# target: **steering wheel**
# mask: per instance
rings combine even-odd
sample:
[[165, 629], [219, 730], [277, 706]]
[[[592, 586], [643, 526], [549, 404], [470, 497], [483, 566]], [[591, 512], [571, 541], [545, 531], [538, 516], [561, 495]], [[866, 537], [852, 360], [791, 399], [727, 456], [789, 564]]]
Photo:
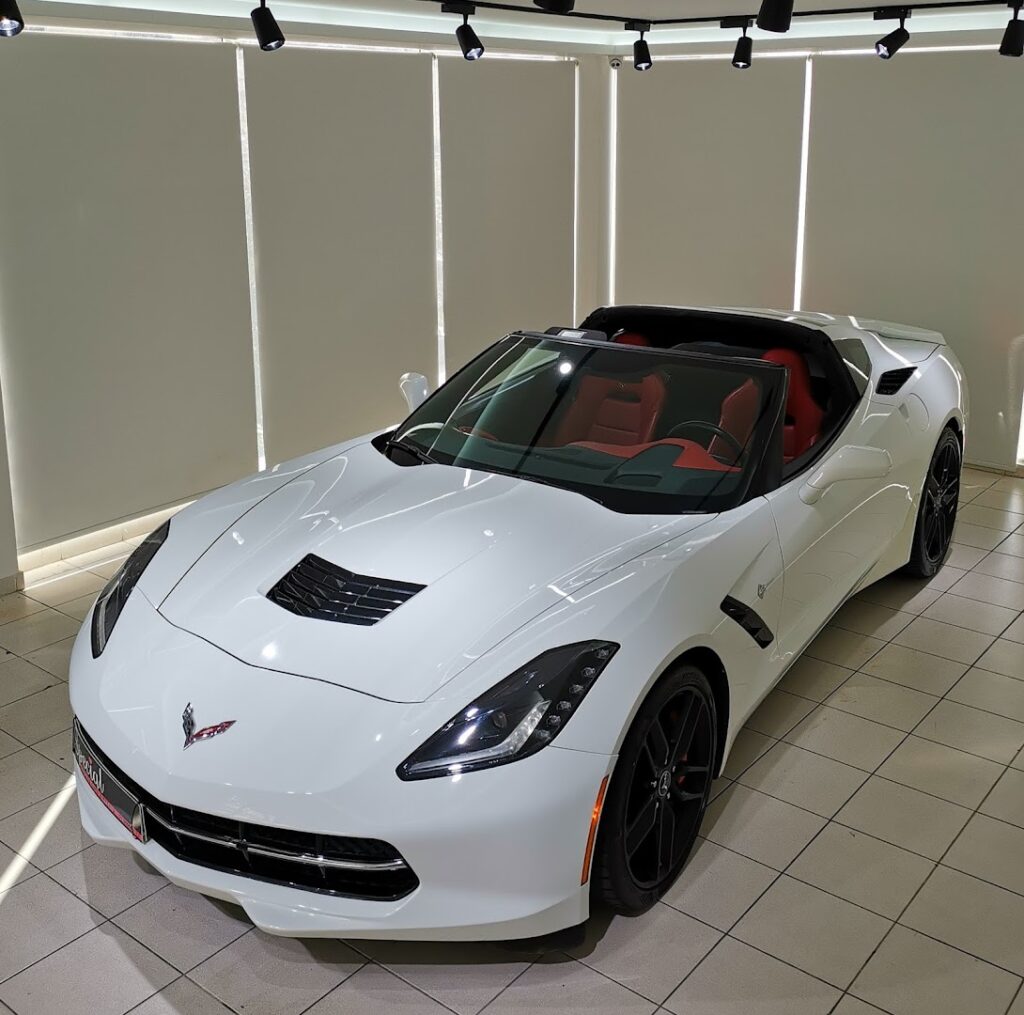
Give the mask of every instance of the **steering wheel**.
[[454, 427], [458, 432], [471, 437], [482, 437], [487, 440], [498, 441], [497, 437], [488, 431], [476, 427], [468, 424]]
[[714, 436], [723, 440], [734, 452], [734, 461], [738, 460], [742, 454], [744, 448], [735, 437], [721, 426], [706, 421], [694, 419], [682, 422], [671, 429], [668, 434], [668, 439], [678, 436], [680, 432], [689, 429], [702, 429], [711, 432]]

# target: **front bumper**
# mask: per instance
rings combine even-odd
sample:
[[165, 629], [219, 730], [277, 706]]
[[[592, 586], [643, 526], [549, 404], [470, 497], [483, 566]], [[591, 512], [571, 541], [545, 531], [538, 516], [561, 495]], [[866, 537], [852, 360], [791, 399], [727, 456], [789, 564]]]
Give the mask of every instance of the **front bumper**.
[[[451, 714], [451, 704], [400, 706], [324, 683], [254, 668], [167, 623], [141, 595], [132, 595], [103, 657], [92, 660], [86, 623], [72, 658], [71, 703], [85, 730], [112, 763], [158, 801], [210, 815], [282, 829], [385, 840], [400, 852], [420, 881], [411, 893], [392, 902], [346, 897], [257, 880], [181, 860], [155, 841], [139, 842], [104, 806], [79, 769], [76, 773], [83, 824], [93, 839], [109, 845], [133, 848], [174, 883], [240, 905], [259, 928], [279, 935], [442, 940], [496, 940], [538, 936], [580, 923], [589, 916], [589, 890], [579, 883], [595, 797], [615, 758], [552, 746], [518, 763], [464, 776], [405, 783], [394, 774], [396, 765]], [[191, 702], [202, 722], [235, 719], [234, 727], [223, 735], [183, 750], [182, 709]]]

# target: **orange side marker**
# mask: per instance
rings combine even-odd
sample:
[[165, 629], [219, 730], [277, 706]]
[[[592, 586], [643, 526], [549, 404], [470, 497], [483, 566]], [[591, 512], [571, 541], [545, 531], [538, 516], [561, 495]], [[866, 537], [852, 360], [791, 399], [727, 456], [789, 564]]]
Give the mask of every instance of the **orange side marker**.
[[602, 810], [609, 778], [606, 774], [600, 785], [592, 814], [581, 877], [581, 885], [585, 885], [590, 877], [592, 856], [596, 838], [596, 834]]

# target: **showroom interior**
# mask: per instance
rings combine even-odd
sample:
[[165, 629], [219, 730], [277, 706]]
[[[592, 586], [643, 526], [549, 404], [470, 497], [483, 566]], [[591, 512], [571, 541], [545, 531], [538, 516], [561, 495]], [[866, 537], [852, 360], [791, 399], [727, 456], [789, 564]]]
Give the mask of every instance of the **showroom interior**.
[[[426, 0], [270, 0], [255, 11], [234, 0], [0, 0], [0, 328], [0, 1015], [198, 1015], [574, 1013], [593, 1015], [1024, 1015], [1024, 307], [1021, 266], [1024, 67], [1020, 5], [971, 1], [860, 8], [846, 0], [798, 0], [787, 31], [762, 29], [755, 0], [612, 0], [447, 4]], [[578, 934], [549, 940], [439, 942], [274, 936], [256, 927], [242, 909], [175, 885], [131, 851], [94, 844], [78, 818], [68, 679], [72, 645], [98, 594], [152, 530], [206, 493], [316, 450], [399, 423], [408, 413], [398, 379], [421, 372], [435, 388], [508, 331], [575, 327], [597, 307], [619, 304], [762, 308], [902, 323], [943, 333], [971, 389], [958, 519], [947, 561], [931, 580], [894, 575], [863, 589], [839, 610], [738, 733], [686, 868], [661, 901], [638, 917], [596, 911]]]

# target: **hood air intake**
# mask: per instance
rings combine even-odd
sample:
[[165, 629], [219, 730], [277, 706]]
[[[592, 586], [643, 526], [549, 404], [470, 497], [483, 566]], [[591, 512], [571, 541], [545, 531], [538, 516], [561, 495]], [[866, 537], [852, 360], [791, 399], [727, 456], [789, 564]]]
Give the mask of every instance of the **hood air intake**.
[[423, 589], [423, 585], [355, 574], [316, 555], [308, 554], [277, 582], [267, 595], [271, 601], [299, 616], [362, 626], [373, 626]]

